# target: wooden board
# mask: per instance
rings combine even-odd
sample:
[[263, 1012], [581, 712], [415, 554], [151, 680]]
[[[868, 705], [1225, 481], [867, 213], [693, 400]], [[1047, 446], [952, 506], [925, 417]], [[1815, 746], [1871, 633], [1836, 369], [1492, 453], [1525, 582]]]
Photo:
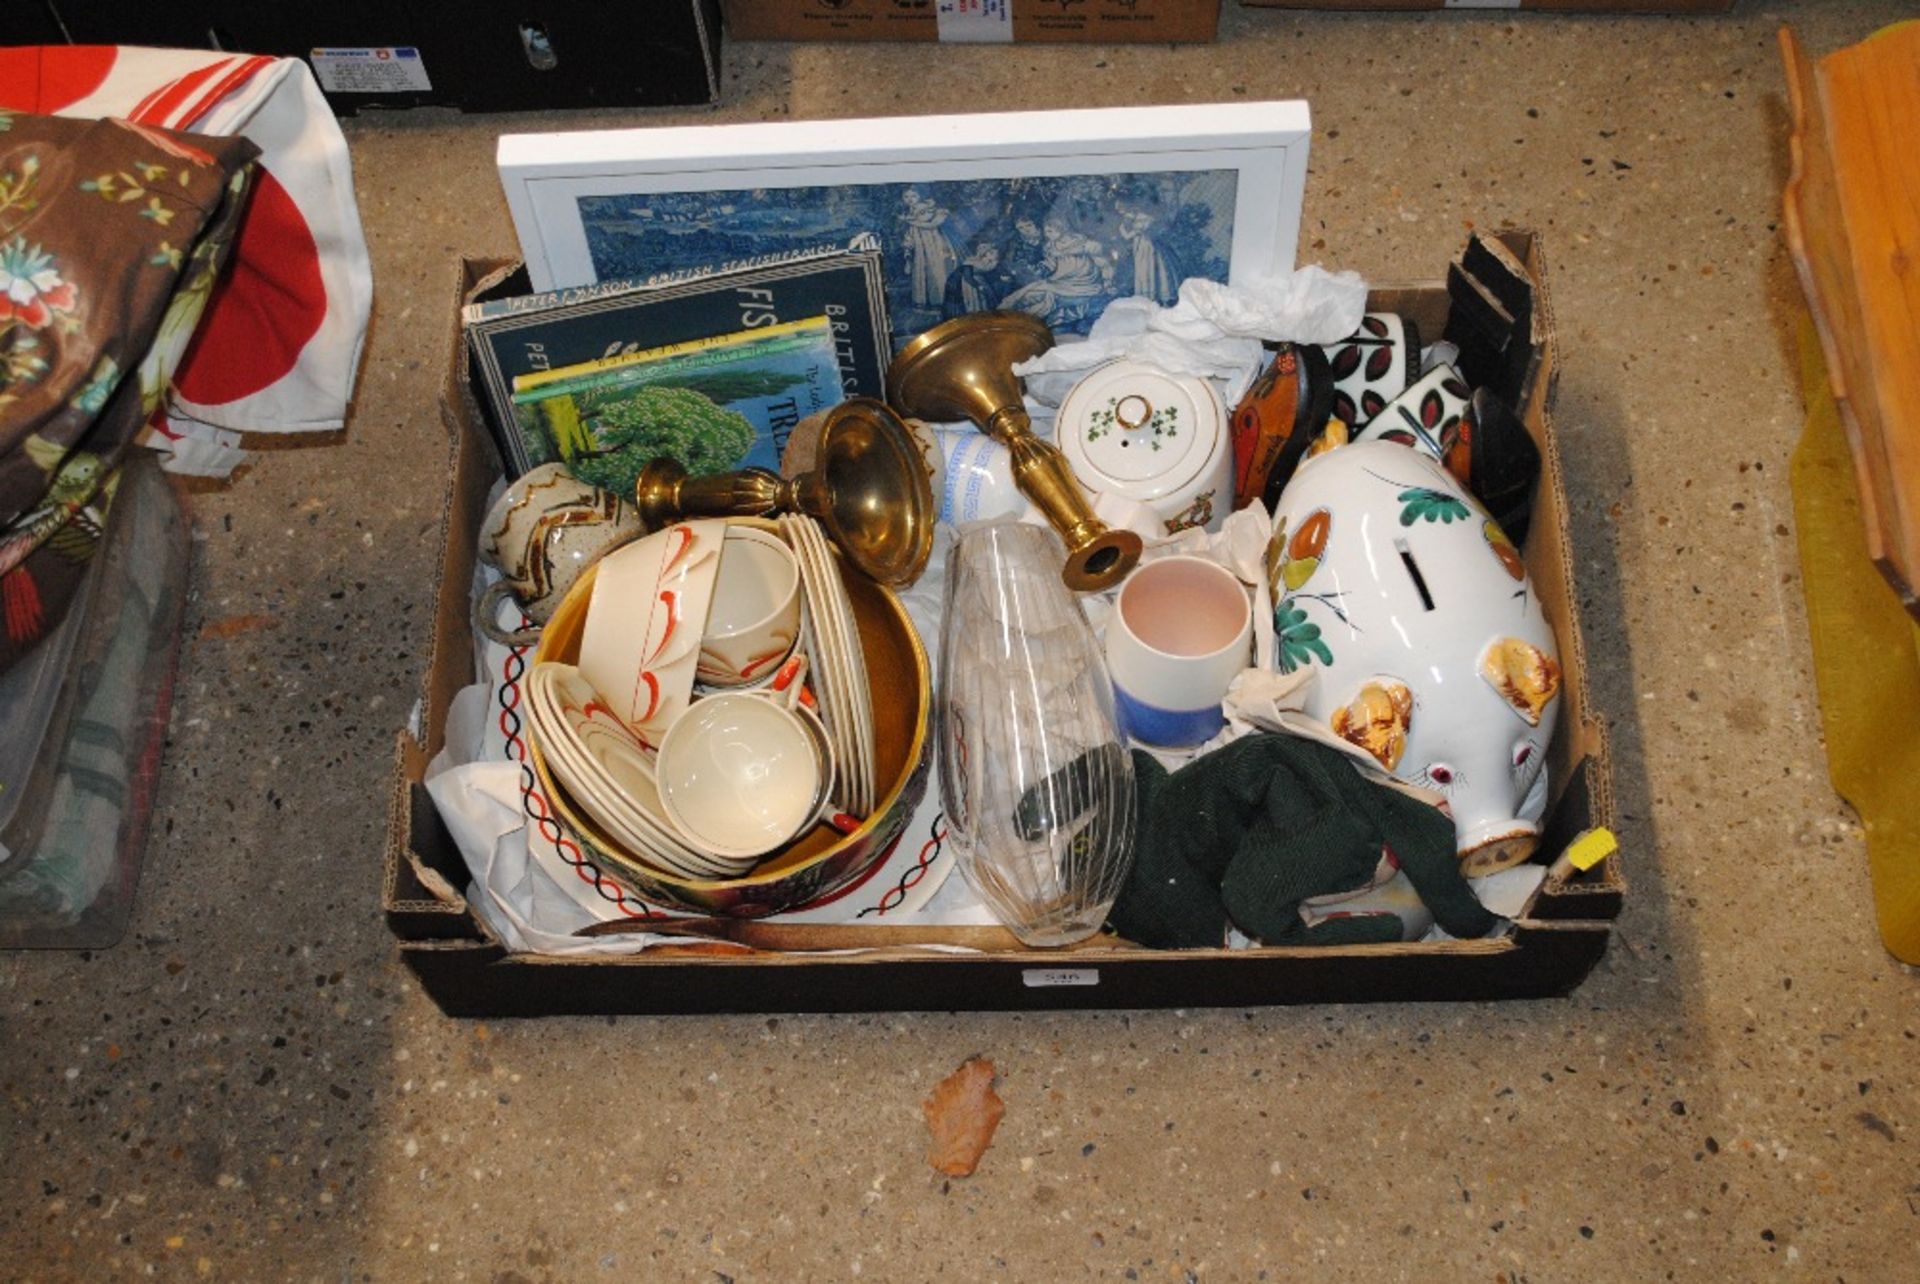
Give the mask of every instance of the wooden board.
[[1788, 27], [1780, 32], [1795, 126], [1791, 142], [1792, 172], [1783, 199], [1787, 238], [1825, 350], [1831, 384], [1852, 453], [1869, 555], [1913, 615], [1920, 617], [1915, 585], [1920, 578], [1920, 166], [1915, 163], [1915, 140], [1920, 137], [1920, 23], [1905, 23], [1831, 55], [1815, 69]]

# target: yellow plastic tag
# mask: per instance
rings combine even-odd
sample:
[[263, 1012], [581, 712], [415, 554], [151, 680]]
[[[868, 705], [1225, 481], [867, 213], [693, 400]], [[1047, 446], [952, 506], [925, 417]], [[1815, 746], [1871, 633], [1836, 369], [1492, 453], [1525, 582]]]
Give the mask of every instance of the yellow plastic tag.
[[1564, 851], [1563, 857], [1579, 871], [1584, 872], [1591, 869], [1618, 849], [1618, 841], [1612, 830], [1602, 827], [1586, 831], [1573, 840]]

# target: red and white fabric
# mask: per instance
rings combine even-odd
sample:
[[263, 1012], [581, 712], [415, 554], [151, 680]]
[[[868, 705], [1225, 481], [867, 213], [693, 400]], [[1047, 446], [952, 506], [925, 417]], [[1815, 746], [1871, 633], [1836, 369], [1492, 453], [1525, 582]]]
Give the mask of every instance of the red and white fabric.
[[177, 377], [169, 405], [150, 427], [146, 441], [162, 450], [172, 471], [225, 476], [244, 458], [238, 433], [326, 431], [344, 425], [373, 302], [371, 263], [355, 202], [347, 143], [304, 61], [215, 51], [96, 46], [0, 47], [0, 109], [79, 117], [116, 116], [149, 124], [216, 135], [244, 135], [261, 148], [260, 172], [227, 275], [215, 292]]

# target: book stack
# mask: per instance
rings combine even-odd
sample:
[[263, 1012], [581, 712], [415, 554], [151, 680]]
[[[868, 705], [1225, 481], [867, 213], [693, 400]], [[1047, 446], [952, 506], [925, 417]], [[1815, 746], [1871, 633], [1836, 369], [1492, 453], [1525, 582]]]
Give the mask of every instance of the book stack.
[[870, 237], [855, 242], [651, 277], [542, 293], [528, 293], [524, 273], [515, 269], [482, 289], [462, 313], [474, 391], [509, 479], [545, 462], [561, 462], [583, 480], [621, 494], [630, 493], [640, 468], [657, 455], [671, 455], [695, 476], [755, 465], [776, 470], [788, 435], [802, 419], [852, 396], [883, 397], [889, 332], [880, 249]]

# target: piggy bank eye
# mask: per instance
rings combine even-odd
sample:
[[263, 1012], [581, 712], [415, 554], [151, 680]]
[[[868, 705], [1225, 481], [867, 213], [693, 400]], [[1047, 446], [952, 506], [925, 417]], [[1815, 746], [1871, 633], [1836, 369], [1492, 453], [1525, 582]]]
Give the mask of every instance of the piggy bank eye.
[[1426, 776], [1431, 783], [1442, 788], [1450, 786], [1454, 779], [1454, 774], [1451, 768], [1444, 764], [1433, 764], [1427, 769]]
[[1531, 742], [1524, 742], [1514, 751], [1513, 764], [1516, 768], [1524, 767], [1532, 757], [1534, 747]]

